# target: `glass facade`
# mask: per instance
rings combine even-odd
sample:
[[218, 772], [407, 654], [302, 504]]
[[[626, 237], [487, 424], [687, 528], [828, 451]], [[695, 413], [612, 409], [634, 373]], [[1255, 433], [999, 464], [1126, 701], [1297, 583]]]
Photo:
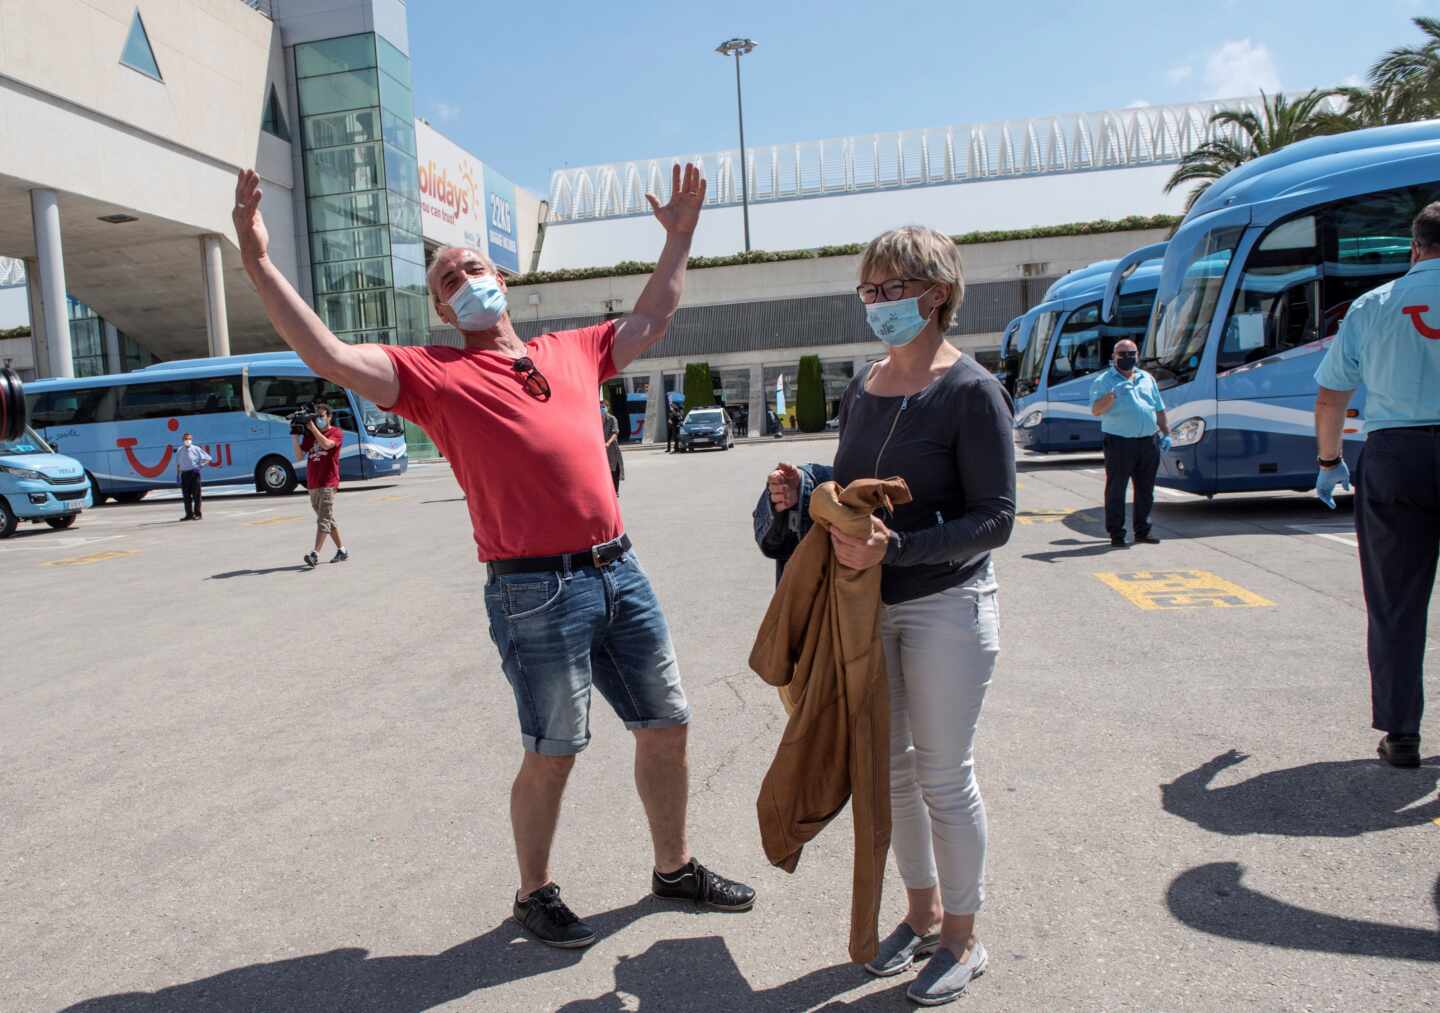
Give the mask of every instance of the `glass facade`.
[[314, 306], [320, 317], [342, 340], [406, 344], [422, 343], [427, 337], [423, 247], [420, 236], [419, 182], [415, 151], [409, 58], [380, 36], [368, 33], [297, 45], [294, 50], [306, 195], [308, 202]]
[[[105, 360], [105, 321], [89, 306], [67, 295], [67, 309], [71, 334], [72, 360], [75, 377], [101, 376], [111, 372]], [[117, 332], [120, 356], [119, 372], [130, 372], [160, 361], [154, 355], [123, 332]]]
[[[416, 345], [428, 341], [425, 269], [409, 58], [380, 35], [366, 33], [297, 45], [294, 54], [311, 250], [314, 307], [323, 322], [344, 341]], [[435, 450], [421, 430], [407, 424], [407, 440], [413, 457], [434, 456]]]

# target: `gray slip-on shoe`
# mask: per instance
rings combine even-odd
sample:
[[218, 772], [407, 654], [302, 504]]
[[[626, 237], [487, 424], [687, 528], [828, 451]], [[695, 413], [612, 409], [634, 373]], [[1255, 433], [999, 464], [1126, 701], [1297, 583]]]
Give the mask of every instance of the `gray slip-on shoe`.
[[950, 950], [945, 948], [938, 949], [907, 990], [907, 998], [921, 1006], [938, 1006], [951, 1002], [965, 993], [972, 980], [983, 974], [988, 966], [988, 955], [983, 945], [977, 941], [965, 963], [960, 962]]
[[920, 936], [903, 920], [895, 930], [879, 943], [876, 958], [864, 965], [866, 971], [877, 977], [888, 977], [898, 974], [911, 966], [917, 958], [927, 956], [935, 951], [939, 944], [939, 933], [934, 933]]

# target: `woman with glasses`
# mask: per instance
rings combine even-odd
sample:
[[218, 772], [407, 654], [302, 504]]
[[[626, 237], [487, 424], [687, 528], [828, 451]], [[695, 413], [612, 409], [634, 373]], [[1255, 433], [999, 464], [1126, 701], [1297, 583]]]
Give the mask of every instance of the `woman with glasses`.
[[[930, 958], [907, 993], [921, 1005], [940, 1005], [959, 997], [986, 968], [988, 957], [976, 934], [976, 916], [982, 905], [987, 832], [985, 809], [974, 772], [973, 739], [999, 650], [999, 613], [992, 551], [1007, 542], [1014, 522], [1015, 482], [1011, 400], [994, 376], [944, 338], [965, 295], [961, 258], [951, 239], [929, 228], [905, 227], [880, 235], [864, 251], [858, 295], [873, 333], [886, 347], [886, 356], [852, 381], [841, 403], [833, 478], [843, 486], [859, 478], [898, 476], [906, 480], [914, 499], [887, 516], [873, 518], [870, 536], [862, 540], [831, 531], [835, 559], [854, 570], [882, 566], [882, 636], [890, 685], [892, 846], [909, 897], [906, 917], [882, 943], [866, 970], [880, 977], [899, 973], [927, 954]], [[772, 504], [777, 513], [794, 507], [799, 499], [798, 471], [783, 464], [768, 477]]]

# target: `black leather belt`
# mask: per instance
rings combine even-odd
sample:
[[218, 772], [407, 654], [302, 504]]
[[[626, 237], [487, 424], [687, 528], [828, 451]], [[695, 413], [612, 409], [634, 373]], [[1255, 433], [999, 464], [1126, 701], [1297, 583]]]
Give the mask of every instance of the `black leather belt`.
[[498, 576], [516, 573], [566, 571], [586, 567], [601, 568], [617, 560], [632, 548], [628, 535], [622, 534], [619, 538], [584, 551], [551, 556], [518, 558], [494, 561], [487, 564], [491, 573]]

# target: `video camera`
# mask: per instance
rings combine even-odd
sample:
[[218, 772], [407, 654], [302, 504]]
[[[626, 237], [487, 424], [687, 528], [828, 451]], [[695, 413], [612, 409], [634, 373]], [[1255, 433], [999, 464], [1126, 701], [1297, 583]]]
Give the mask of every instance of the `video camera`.
[[17, 373], [8, 367], [0, 367], [0, 440], [17, 440], [24, 432], [27, 422], [27, 413], [23, 393], [23, 385]]
[[308, 425], [318, 419], [318, 403], [311, 401], [302, 405], [298, 411], [287, 417], [290, 425], [290, 434], [300, 436], [304, 434]]

